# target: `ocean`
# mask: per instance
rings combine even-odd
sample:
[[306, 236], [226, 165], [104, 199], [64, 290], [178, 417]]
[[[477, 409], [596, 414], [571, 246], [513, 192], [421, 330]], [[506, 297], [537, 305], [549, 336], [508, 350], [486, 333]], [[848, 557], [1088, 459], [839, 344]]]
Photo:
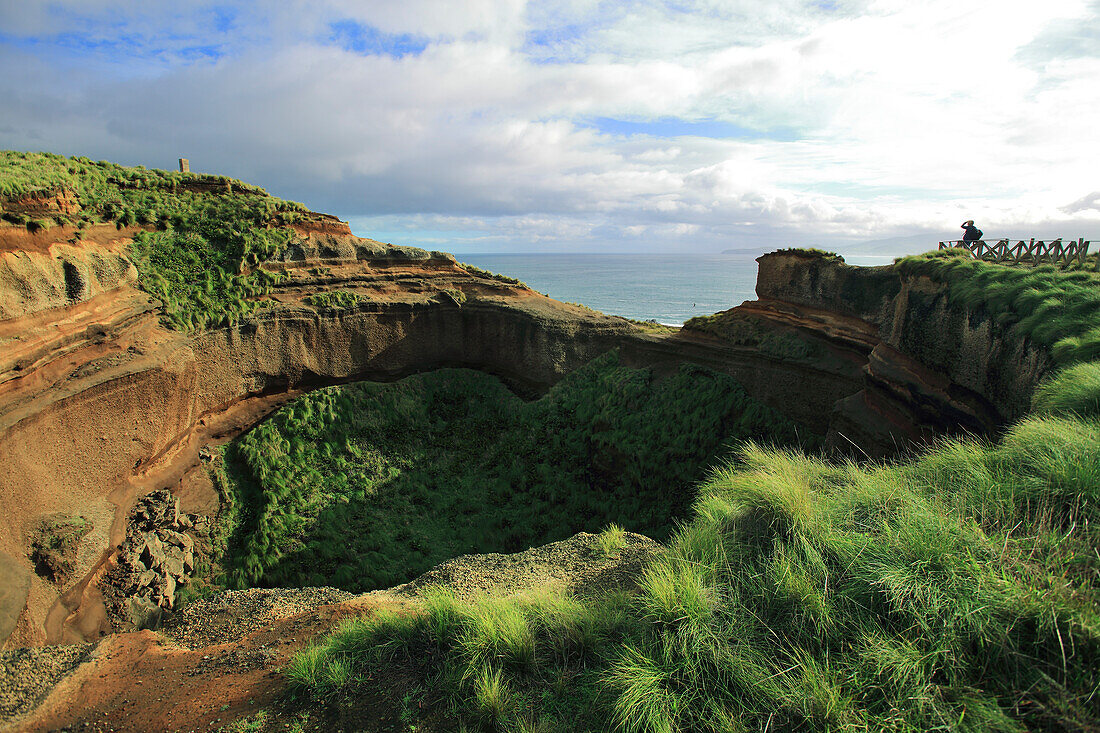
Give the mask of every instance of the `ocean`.
[[[728, 309], [755, 298], [757, 265], [754, 254], [595, 254], [495, 253], [491, 254], [455, 254], [458, 260], [483, 269], [518, 278], [535, 290], [561, 301], [579, 303], [602, 312], [638, 320], [654, 320], [667, 325], [681, 325], [687, 319]], [[888, 264], [893, 258], [881, 257], [849, 258], [845, 260], [853, 264]]]

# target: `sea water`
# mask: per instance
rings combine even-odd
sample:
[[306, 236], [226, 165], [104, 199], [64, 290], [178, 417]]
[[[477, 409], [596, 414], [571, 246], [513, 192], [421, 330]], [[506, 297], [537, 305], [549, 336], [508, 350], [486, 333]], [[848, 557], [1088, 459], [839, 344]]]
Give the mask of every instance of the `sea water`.
[[[598, 254], [496, 253], [492, 254], [456, 254], [457, 259], [483, 269], [517, 278], [535, 290], [561, 301], [579, 303], [602, 312], [638, 320], [651, 320], [670, 325], [680, 325], [689, 318], [725, 310], [755, 299], [757, 265], [754, 254]], [[854, 264], [883, 264], [889, 260], [858, 262], [846, 258]]]

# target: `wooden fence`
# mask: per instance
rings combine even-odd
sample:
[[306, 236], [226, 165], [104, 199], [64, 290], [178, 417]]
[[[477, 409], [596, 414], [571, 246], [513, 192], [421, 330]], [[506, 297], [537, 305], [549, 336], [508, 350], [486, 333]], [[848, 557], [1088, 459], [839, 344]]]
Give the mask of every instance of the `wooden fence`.
[[[1007, 237], [993, 242], [982, 240], [965, 242], [960, 240], [939, 241], [939, 249], [958, 247], [966, 248], [977, 258], [998, 263], [1015, 265], [1028, 264], [1034, 266], [1044, 263], [1049, 263], [1064, 267], [1075, 263], [1086, 267], [1090, 242], [1081, 238], [1064, 243], [1061, 238], [1047, 242], [1033, 238], [1029, 241], [1019, 240], [1013, 245]], [[1097, 252], [1092, 269], [1100, 271], [1100, 252]]]

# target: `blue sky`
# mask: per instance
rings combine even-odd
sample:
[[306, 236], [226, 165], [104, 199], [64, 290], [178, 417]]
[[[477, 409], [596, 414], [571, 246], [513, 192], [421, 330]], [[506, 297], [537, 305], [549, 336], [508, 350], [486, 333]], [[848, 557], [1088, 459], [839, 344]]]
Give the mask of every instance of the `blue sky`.
[[844, 246], [860, 241], [908, 236], [930, 242], [957, 235], [959, 222], [973, 217], [988, 235], [1100, 237], [1100, 128], [1093, 122], [1100, 105], [1100, 5], [1095, 0], [903, 2], [899, 0], [649, 1], [404, 0], [177, 3], [87, 0], [30, 3], [0, 0], [0, 96], [0, 147], [84, 155], [159, 168], [188, 156], [194, 169], [236, 176], [350, 221], [358, 234], [451, 251], [705, 251], [756, 246]]

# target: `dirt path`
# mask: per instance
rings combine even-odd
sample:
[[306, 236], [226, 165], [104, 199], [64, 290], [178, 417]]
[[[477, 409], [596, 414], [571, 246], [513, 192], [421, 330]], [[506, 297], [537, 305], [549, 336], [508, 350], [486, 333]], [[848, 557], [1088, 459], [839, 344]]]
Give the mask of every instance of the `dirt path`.
[[[279, 671], [296, 651], [344, 617], [368, 613], [377, 605], [361, 604], [353, 607], [342, 604], [350, 595], [333, 589], [306, 589], [283, 591], [243, 591], [226, 594], [211, 602], [196, 602], [186, 617], [178, 619], [175, 628], [106, 636], [69, 675], [62, 678], [33, 712], [9, 721], [3, 731], [89, 730], [94, 731], [208, 731], [278, 706], [286, 682]], [[38, 652], [61, 654], [78, 647], [46, 647]]]

